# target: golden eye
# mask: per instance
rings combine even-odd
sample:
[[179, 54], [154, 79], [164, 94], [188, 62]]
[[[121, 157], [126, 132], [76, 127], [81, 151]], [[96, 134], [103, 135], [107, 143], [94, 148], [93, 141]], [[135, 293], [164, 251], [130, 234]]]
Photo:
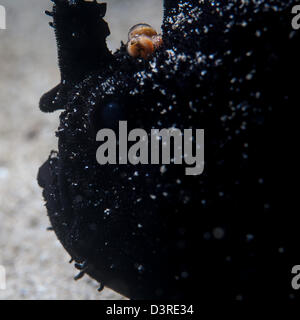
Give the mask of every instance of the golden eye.
[[150, 37], [157, 35], [157, 33], [154, 28], [147, 24], [138, 24], [134, 26], [129, 30], [128, 39], [129, 40], [130, 40], [134, 37], [141, 35], [144, 35]]
[[147, 24], [138, 24], [134, 26], [129, 30], [128, 38], [129, 38], [127, 45], [127, 50], [129, 55], [135, 58], [141, 58], [146, 59], [150, 57], [154, 52], [156, 50], [163, 44], [162, 36], [157, 34], [154, 28]]
[[147, 36], [141, 35], [133, 38], [128, 42], [127, 46], [127, 50], [130, 56], [134, 57], [135, 58], [140, 58], [146, 59], [151, 55], [152, 55], [155, 49], [154, 48], [153, 40], [149, 37]]

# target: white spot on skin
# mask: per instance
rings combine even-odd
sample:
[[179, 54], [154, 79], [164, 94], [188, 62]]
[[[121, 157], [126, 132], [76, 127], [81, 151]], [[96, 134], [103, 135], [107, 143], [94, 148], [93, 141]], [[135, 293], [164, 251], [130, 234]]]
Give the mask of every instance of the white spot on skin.
[[220, 240], [224, 238], [225, 234], [225, 230], [223, 228], [219, 227], [215, 228], [213, 231], [213, 235], [215, 239]]

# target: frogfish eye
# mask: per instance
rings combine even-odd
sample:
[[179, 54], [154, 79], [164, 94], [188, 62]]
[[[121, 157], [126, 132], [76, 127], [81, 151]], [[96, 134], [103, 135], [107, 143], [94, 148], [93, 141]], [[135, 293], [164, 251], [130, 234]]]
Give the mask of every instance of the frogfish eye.
[[128, 34], [127, 51], [129, 55], [135, 58], [139, 58], [148, 59], [158, 48], [162, 46], [163, 43], [162, 36], [157, 34], [156, 30], [150, 25], [143, 23], [141, 23], [134, 26], [130, 29]]

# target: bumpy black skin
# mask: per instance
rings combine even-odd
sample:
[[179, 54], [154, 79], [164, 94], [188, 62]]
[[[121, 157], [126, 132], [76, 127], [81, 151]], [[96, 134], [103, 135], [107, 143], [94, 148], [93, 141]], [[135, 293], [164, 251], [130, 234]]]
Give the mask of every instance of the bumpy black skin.
[[[52, 103], [53, 92], [41, 98], [41, 108], [48, 112], [63, 106], [58, 132], [59, 148], [40, 169], [38, 180], [42, 187], [51, 223], [60, 241], [76, 262], [83, 263], [83, 271], [100, 282], [132, 299], [166, 299], [197, 298], [202, 304], [241, 301], [257, 302], [274, 301], [286, 302], [299, 297], [291, 287], [291, 267], [300, 263], [300, 254], [296, 247], [300, 240], [297, 225], [293, 223], [294, 211], [289, 210], [286, 195], [284, 159], [286, 155], [282, 142], [282, 132], [279, 121], [288, 111], [296, 100], [297, 85], [292, 76], [299, 71], [300, 33], [292, 30], [291, 25], [293, 1], [235, 1], [203, 1], [166, 1], [163, 28], [164, 46], [148, 61], [134, 59], [128, 56], [124, 46], [112, 56], [104, 46], [108, 30], [100, 15], [104, 15], [101, 4], [78, 1], [73, 4], [56, 0], [54, 7], [54, 25], [58, 42], [60, 70], [68, 88]], [[130, 128], [166, 128], [171, 127], [205, 129], [205, 170], [201, 176], [185, 176], [183, 166], [166, 166], [166, 173], [157, 165], [136, 166], [114, 165], [100, 166], [96, 161], [96, 132], [102, 128], [112, 128], [117, 131], [119, 120], [127, 120]], [[222, 239], [215, 239], [213, 229], [220, 227], [224, 232]], [[87, 17], [86, 12], [92, 8], [102, 14]], [[81, 35], [73, 41], [71, 35], [73, 30]]]
[[102, 19], [105, 15], [106, 11], [106, 3], [99, 4], [95, 2], [73, 1], [56, 0], [53, 8], [53, 12], [46, 12], [47, 15], [53, 16], [53, 20], [50, 24], [55, 30], [58, 47], [58, 57], [61, 74], [61, 83], [41, 98], [40, 107], [42, 111], [49, 112], [64, 108], [69, 90], [73, 88], [74, 84], [84, 79], [88, 74], [97, 70], [101, 70], [106, 64], [111, 62], [112, 56], [106, 45], [106, 38], [110, 33], [107, 23]]

